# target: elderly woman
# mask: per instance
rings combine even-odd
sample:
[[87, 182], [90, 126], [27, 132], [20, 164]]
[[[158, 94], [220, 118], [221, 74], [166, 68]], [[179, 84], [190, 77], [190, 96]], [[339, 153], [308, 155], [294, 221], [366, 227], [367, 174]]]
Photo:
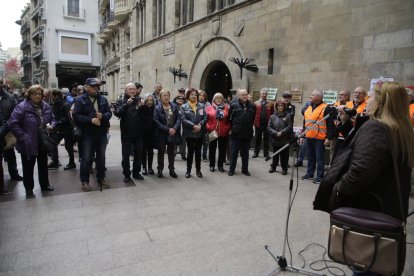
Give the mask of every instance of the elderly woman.
[[17, 141], [16, 150], [21, 153], [21, 157], [23, 170], [23, 182], [26, 192], [26, 197], [33, 197], [34, 180], [33, 176], [35, 164], [37, 160], [39, 184], [42, 191], [54, 191], [53, 187], [49, 185], [47, 157], [47, 151], [43, 146], [39, 138], [41, 129], [52, 129], [55, 123], [51, 108], [48, 104], [42, 101], [43, 97], [43, 88], [39, 85], [33, 85], [27, 90], [26, 99], [16, 106], [8, 122], [10, 128], [16, 137]]
[[217, 144], [218, 146], [218, 161], [217, 163], [219, 172], [224, 172], [223, 164], [225, 160], [226, 154], [226, 147], [228, 139], [230, 129], [229, 114], [229, 105], [224, 102], [224, 96], [220, 93], [216, 93], [213, 97], [212, 104], [206, 108], [207, 118], [207, 125], [206, 123], [207, 132], [210, 133], [216, 131], [218, 135], [218, 138], [210, 142], [209, 147], [209, 159], [210, 171], [215, 172], [216, 154]]
[[154, 108], [155, 108], [154, 103], [154, 98], [151, 94], [147, 94], [143, 96], [144, 104], [142, 107], [143, 130], [143, 150], [142, 159], [143, 175], [154, 175], [154, 171], [152, 167], [153, 163], [153, 158], [154, 154], [153, 150], [154, 144], [154, 138], [155, 126], [153, 118]]
[[[290, 135], [293, 130], [291, 115], [286, 111], [286, 104], [282, 101], [276, 101], [274, 108], [274, 114], [270, 117], [268, 126], [268, 130], [271, 138], [271, 142], [273, 149], [273, 153], [274, 153], [289, 142]], [[268, 173], [274, 173], [279, 162], [279, 154], [280, 158], [282, 170], [282, 176], [287, 174], [289, 154], [289, 147], [287, 147], [277, 155], [273, 156], [271, 167]]]
[[177, 174], [175, 173], [174, 160], [175, 155], [174, 152], [175, 145], [180, 144], [181, 142], [180, 129], [181, 121], [178, 108], [176, 105], [170, 102], [170, 91], [164, 89], [159, 92], [160, 101], [154, 110], [153, 119], [156, 126], [155, 135], [155, 146], [158, 150], [158, 159], [157, 176], [161, 179], [163, 176], [162, 172], [164, 167], [164, 155], [166, 147], [167, 149], [170, 177], [177, 178]]
[[186, 92], [187, 103], [183, 104], [181, 110], [182, 120], [184, 132], [186, 138], [188, 150], [187, 163], [187, 171], [185, 175], [186, 179], [190, 177], [194, 153], [195, 157], [196, 175], [200, 178], [202, 178], [201, 167], [201, 150], [205, 134], [204, 130], [206, 122], [206, 117], [204, 105], [198, 102], [198, 90], [191, 88]]

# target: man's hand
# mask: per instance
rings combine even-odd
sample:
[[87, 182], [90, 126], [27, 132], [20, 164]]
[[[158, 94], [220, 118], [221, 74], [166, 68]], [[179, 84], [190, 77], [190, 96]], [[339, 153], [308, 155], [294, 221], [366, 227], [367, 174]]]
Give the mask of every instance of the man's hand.
[[97, 118], [93, 118], [91, 122], [92, 122], [92, 124], [99, 126], [101, 125], [101, 123], [99, 119]]
[[278, 132], [276, 133], [277, 137], [281, 137], [282, 133], [280, 132]]
[[169, 134], [170, 136], [174, 136], [176, 133], [176, 129], [172, 128], [169, 129]]
[[134, 102], [133, 97], [129, 97], [131, 98], [128, 98], [127, 103], [129, 105], [133, 104], [133, 100]]
[[198, 125], [194, 125], [193, 128], [193, 132], [196, 133], [200, 131], [201, 129], [201, 125], [197, 124]]
[[46, 127], [48, 130], [52, 130], [53, 129], [53, 125], [52, 127], [49, 122], [48, 124], [47, 122]]
[[103, 115], [101, 114], [103, 113], [98, 113], [100, 112], [96, 113], [96, 118], [100, 120], [101, 120]]
[[326, 139], [324, 143], [325, 146], [330, 146], [330, 140]]

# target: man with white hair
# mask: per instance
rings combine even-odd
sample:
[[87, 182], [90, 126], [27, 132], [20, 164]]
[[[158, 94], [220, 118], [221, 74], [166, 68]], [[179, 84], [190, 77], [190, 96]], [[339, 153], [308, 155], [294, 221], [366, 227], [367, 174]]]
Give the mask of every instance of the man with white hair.
[[[306, 132], [307, 154], [308, 157], [307, 172], [302, 178], [302, 180], [313, 180], [314, 183], [319, 185], [324, 175], [324, 160], [325, 144], [329, 144], [329, 142], [333, 136], [333, 122], [332, 118], [322, 119], [327, 115], [331, 113], [331, 109], [327, 104], [323, 102], [323, 93], [319, 90], [313, 90], [312, 95], [311, 104], [306, 110], [304, 114]], [[317, 169], [316, 177], [314, 178], [315, 169]]]
[[365, 111], [367, 103], [366, 99], [367, 97], [367, 91], [361, 86], [359, 86], [355, 88], [354, 93], [354, 97], [353, 101], [350, 101], [346, 103], [346, 106], [347, 108], [356, 109], [358, 114], [362, 113]]
[[120, 118], [121, 141], [122, 149], [122, 164], [125, 184], [126, 183], [131, 181], [130, 159], [129, 161], [132, 146], [134, 150], [132, 177], [139, 180], [143, 180], [144, 179], [140, 172], [141, 172], [142, 155], [143, 147], [143, 116], [141, 107], [144, 103], [141, 97], [138, 96], [138, 90], [136, 84], [131, 82], [125, 85], [125, 90], [124, 97], [118, 101], [117, 106], [115, 110], [114, 115]]

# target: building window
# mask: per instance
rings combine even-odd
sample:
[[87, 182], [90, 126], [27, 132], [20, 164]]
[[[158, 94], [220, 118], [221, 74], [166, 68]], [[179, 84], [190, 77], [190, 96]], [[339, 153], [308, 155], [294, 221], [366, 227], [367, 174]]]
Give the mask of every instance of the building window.
[[268, 50], [268, 75], [273, 75], [273, 71], [274, 55], [274, 48], [272, 48]]
[[140, 44], [144, 42], [145, 40], [145, 21], [146, 23], [145, 17], [146, 13], [145, 8], [145, 1], [141, 1], [143, 0], [137, 2], [136, 18], [137, 30], [137, 44]]
[[80, 17], [80, 10], [79, 1], [81, 0], [67, 0], [68, 14], [68, 16], [79, 17]]
[[208, 0], [207, 5], [207, 13], [209, 14], [220, 10], [230, 5], [232, 5], [236, 2], [233, 0]]
[[166, 0], [153, 0], [153, 37], [155, 37], [161, 35], [165, 33], [165, 21], [166, 17], [165, 14]]
[[194, 20], [194, 0], [176, 0], [176, 26], [182, 26]]

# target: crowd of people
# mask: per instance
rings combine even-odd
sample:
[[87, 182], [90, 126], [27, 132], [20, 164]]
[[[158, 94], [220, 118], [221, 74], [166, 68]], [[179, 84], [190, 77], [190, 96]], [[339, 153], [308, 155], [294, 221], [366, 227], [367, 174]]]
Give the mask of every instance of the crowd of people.
[[[253, 135], [255, 139], [253, 158], [257, 158], [263, 147], [263, 156], [268, 158], [271, 144], [273, 154], [298, 136], [293, 131], [296, 107], [291, 103], [292, 95], [288, 92], [282, 93], [282, 99], [275, 101], [268, 100], [268, 90], [264, 87], [260, 92], [260, 98], [254, 102], [246, 89], [239, 89], [234, 98], [226, 98], [221, 92], [215, 93], [210, 102], [205, 91], [189, 88], [180, 88], [174, 98], [170, 91], [157, 84], [153, 93], [142, 94], [143, 85], [131, 82], [125, 85], [125, 91], [112, 107], [100, 91], [101, 80], [89, 77], [83, 86], [76, 86], [70, 91], [55, 89], [48, 90], [38, 85], [28, 87], [22, 99], [4, 89], [0, 90], [1, 157], [7, 160], [10, 177], [14, 180], [23, 181], [27, 197], [33, 197], [34, 179], [34, 166], [37, 161], [39, 184], [43, 191], [54, 191], [48, 180], [48, 171], [60, 167], [58, 145], [63, 140], [70, 161], [63, 168], [67, 170], [76, 169], [74, 145], [78, 147], [80, 165], [80, 181], [83, 192], [92, 190], [89, 183], [93, 163], [95, 163], [96, 179], [100, 188], [108, 188], [109, 184], [105, 178], [105, 155], [109, 137], [110, 121], [113, 114], [120, 119], [123, 182], [128, 183], [133, 179], [144, 180], [144, 176], [155, 175], [160, 178], [164, 177], [164, 157], [167, 153], [169, 176], [177, 179], [174, 162], [178, 153], [187, 164], [185, 178], [191, 177], [194, 163], [196, 177], [202, 178], [201, 160], [208, 161], [210, 172], [225, 172], [224, 165], [227, 161], [230, 166], [227, 173], [230, 177], [235, 174], [238, 157], [241, 156], [241, 173], [249, 177], [249, 151]], [[322, 91], [314, 90], [310, 99], [301, 110], [304, 119], [299, 158], [295, 166], [303, 166], [303, 158], [307, 154], [307, 170], [302, 180], [311, 180], [316, 184], [321, 183], [325, 173], [325, 147], [330, 145], [332, 161], [351, 131], [366, 117], [368, 95], [364, 87], [356, 87], [351, 100], [349, 90], [340, 91], [338, 102], [333, 105], [324, 104]], [[288, 173], [289, 146], [272, 158], [269, 173], [275, 173], [280, 162], [282, 176]], [[11, 132], [16, 139], [16, 150], [21, 154], [23, 177], [18, 174], [14, 147], [5, 147]], [[414, 90], [407, 89], [411, 120], [414, 124]], [[0, 194], [9, 194], [4, 185], [3, 167], [1, 165], [0, 184]], [[157, 166], [154, 172], [154, 149], [157, 150]], [[129, 161], [133, 156], [132, 169]]]

